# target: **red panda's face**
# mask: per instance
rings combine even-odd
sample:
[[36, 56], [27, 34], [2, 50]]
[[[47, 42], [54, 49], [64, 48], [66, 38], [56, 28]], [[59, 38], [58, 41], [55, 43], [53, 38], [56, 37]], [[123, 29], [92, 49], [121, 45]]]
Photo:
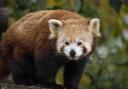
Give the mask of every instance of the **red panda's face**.
[[[58, 33], [57, 42], [56, 44], [57, 50], [59, 53], [63, 53], [68, 59], [72, 60], [76, 60], [81, 59], [79, 58], [87, 55], [92, 51], [93, 38], [93, 34], [90, 32], [89, 32], [87, 27], [83, 27], [82, 25], [74, 25], [70, 26], [69, 27], [67, 26], [62, 29], [63, 30]], [[68, 28], [70, 29], [67, 29]]]
[[74, 20], [68, 20], [63, 22], [63, 23], [59, 20], [52, 19], [48, 21], [51, 34], [50, 35], [50, 39], [55, 38], [57, 38], [56, 45], [57, 52], [60, 53], [64, 54], [68, 59], [73, 60], [77, 60], [84, 56], [86, 56], [93, 50], [92, 45], [94, 45], [93, 39], [94, 41], [94, 35], [96, 36], [100, 36], [99, 28], [100, 26], [99, 19], [95, 18], [96, 19], [91, 19], [89, 22], [85, 21], [82, 19], [81, 23], [78, 19], [78, 21]]

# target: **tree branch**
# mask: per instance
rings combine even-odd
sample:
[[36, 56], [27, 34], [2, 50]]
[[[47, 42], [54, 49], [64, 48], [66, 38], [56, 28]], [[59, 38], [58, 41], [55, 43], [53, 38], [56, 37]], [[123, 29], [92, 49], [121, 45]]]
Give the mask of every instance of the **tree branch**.
[[0, 89], [50, 89], [48, 88], [43, 88], [34, 86], [30, 86], [18, 85], [6, 83], [0, 83]]

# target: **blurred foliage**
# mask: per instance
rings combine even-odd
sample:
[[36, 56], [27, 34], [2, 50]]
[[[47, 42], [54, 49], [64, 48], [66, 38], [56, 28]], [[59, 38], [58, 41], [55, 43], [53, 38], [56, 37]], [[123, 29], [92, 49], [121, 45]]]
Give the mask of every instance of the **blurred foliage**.
[[[8, 8], [9, 12], [9, 26], [13, 23], [18, 19], [27, 13], [34, 11], [36, 11], [42, 9], [64, 9], [77, 12], [86, 17], [90, 18], [97, 17], [101, 19], [101, 29], [102, 37], [98, 41], [98, 45], [95, 51], [90, 58], [90, 60], [85, 69], [85, 71], [80, 84], [82, 89], [128, 89], [128, 0], [13, 0], [9, 0]], [[62, 80], [61, 74], [62, 76], [62, 71], [61, 69], [59, 73], [57, 76], [57, 81], [58, 83], [62, 83], [63, 78]], [[43, 2], [45, 1], [45, 3], [40, 3], [41, 1]]]

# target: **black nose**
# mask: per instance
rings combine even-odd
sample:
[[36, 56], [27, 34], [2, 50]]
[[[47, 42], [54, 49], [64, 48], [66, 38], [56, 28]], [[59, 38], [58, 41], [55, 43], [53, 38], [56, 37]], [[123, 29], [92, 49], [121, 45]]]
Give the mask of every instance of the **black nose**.
[[74, 57], [76, 53], [74, 50], [71, 50], [70, 53], [71, 57]]

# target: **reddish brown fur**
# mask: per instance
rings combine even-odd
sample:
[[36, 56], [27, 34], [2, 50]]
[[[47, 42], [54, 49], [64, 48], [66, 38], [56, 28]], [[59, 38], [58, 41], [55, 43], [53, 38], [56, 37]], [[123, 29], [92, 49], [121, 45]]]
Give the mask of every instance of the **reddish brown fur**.
[[[4, 45], [6, 44], [11, 46], [15, 46], [15, 49], [13, 49], [15, 54], [18, 53], [22, 54], [23, 56], [24, 54], [29, 52], [31, 54], [35, 54], [30, 52], [35, 52], [35, 50], [40, 50], [40, 47], [44, 46], [43, 47], [44, 49], [42, 50], [46, 51], [49, 47], [48, 43], [49, 44], [50, 44], [49, 41], [48, 37], [50, 33], [49, 34], [48, 21], [50, 19], [54, 19], [52, 18], [57, 19], [62, 21], [64, 20], [73, 19], [80, 20], [82, 18], [83, 20], [83, 17], [82, 17], [77, 14], [62, 10], [57, 10], [53, 11], [41, 11], [33, 13], [28, 14], [22, 18], [10, 27], [4, 36], [3, 41]], [[23, 53], [21, 53], [21, 50], [22, 50]], [[82, 22], [84, 21], [80, 22], [80, 25]], [[20, 49], [20, 52], [17, 51], [19, 51]], [[77, 22], [78, 24], [78, 21]]]
[[55, 41], [52, 43], [51, 42], [48, 38], [50, 33], [49, 31], [48, 22], [49, 19], [56, 19], [62, 21], [63, 25], [64, 26], [65, 26], [65, 22], [70, 19], [73, 20], [74, 18], [74, 22], [70, 21], [72, 22], [69, 21], [70, 24], [78, 23], [81, 24], [88, 24], [89, 22], [89, 20], [84, 18], [81, 16], [75, 13], [67, 12], [69, 11], [59, 10], [53, 10], [51, 11], [40, 11], [32, 13], [30, 13], [26, 15], [11, 26], [8, 30], [4, 35], [2, 41], [2, 48], [3, 48], [2, 52], [2, 56], [6, 56], [5, 59], [10, 59], [8, 58], [17, 59], [21, 57], [29, 54], [30, 55], [34, 57], [40, 55], [45, 55], [46, 52], [46, 55], [48, 51], [56, 49], [54, 48], [56, 47], [52, 44], [56, 42]]

